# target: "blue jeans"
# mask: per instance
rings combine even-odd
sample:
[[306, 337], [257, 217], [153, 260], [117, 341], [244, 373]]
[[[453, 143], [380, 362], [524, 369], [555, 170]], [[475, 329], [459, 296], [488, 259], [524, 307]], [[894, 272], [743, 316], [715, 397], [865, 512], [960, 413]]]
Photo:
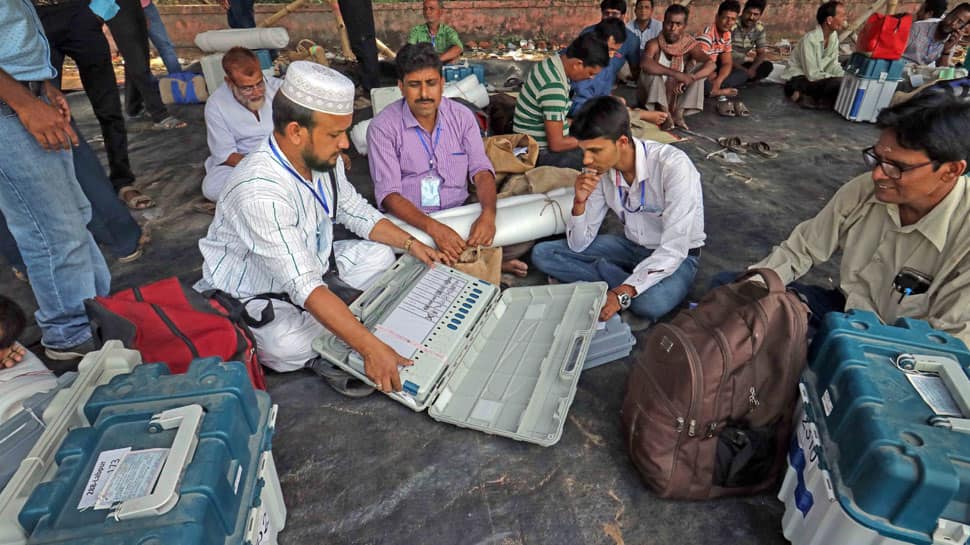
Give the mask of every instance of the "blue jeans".
[[[541, 271], [563, 282], [591, 281], [605, 281], [611, 289], [621, 286], [639, 263], [654, 252], [621, 236], [604, 234], [599, 236], [582, 252], [575, 252], [569, 248], [566, 239], [539, 243], [532, 250], [532, 264]], [[634, 314], [655, 321], [672, 311], [687, 295], [697, 271], [699, 258], [694, 256], [688, 256], [674, 273], [635, 297], [630, 307]]]
[[86, 226], [91, 217], [91, 206], [76, 180], [71, 151], [45, 151], [24, 127], [12, 109], [4, 104], [0, 107], [0, 132], [3, 136], [3, 144], [0, 148], [0, 208], [5, 214], [7, 225], [23, 256], [39, 308], [34, 317], [43, 331], [42, 344], [56, 349], [72, 347], [89, 340], [91, 333], [84, 307], [84, 299], [108, 294], [110, 286], [110, 274], [100, 251]]
[[[130, 255], [137, 250], [142, 231], [123, 202], [119, 199], [98, 158], [77, 128], [76, 124], [72, 124], [78, 133], [79, 145], [73, 152], [73, 160], [76, 176], [81, 188], [92, 207], [92, 217], [88, 227], [97, 242], [116, 258]], [[0, 253], [10, 265], [22, 271], [26, 270], [23, 258], [0, 212]]]
[[151, 42], [157, 50], [169, 74], [181, 72], [182, 68], [175, 50], [174, 46], [169, 37], [156, 5], [153, 2], [144, 7], [145, 16], [148, 23], [148, 35]]

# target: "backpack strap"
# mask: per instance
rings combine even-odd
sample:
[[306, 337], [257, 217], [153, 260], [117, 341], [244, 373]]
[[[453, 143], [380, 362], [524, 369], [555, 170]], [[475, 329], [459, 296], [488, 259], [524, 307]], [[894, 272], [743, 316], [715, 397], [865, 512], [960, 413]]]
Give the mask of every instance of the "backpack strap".
[[[287, 293], [265, 293], [248, 298], [244, 302], [223, 291], [214, 289], [203, 292], [204, 297], [213, 299], [227, 310], [230, 319], [238, 323], [242, 323], [251, 328], [260, 328], [275, 320], [275, 312], [272, 304], [273, 300], [283, 301], [301, 309], [303, 308], [293, 302]], [[262, 310], [258, 319], [253, 318], [246, 309], [247, 305], [254, 300], [262, 300], [268, 303]]]

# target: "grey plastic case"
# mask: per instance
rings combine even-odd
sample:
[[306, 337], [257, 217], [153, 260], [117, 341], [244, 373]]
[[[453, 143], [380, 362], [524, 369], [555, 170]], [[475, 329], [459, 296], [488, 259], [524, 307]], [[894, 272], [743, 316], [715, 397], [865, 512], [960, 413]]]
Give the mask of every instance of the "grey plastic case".
[[[445, 360], [440, 369], [432, 365], [432, 372], [402, 370], [402, 380], [416, 377], [425, 382], [389, 396], [418, 412], [427, 408], [432, 419], [549, 447], [560, 439], [568, 410], [572, 402], [601, 307], [605, 301], [607, 285], [601, 282], [513, 288], [500, 292], [497, 287], [440, 264], [430, 269], [406, 254], [349, 308], [378, 338], [387, 333], [379, 327], [426, 274], [436, 271], [465, 282], [454, 306], [444, 313], [427, 339], [417, 348], [412, 360], [417, 363], [431, 352]], [[360, 356], [333, 334], [326, 332], [315, 340], [312, 348], [324, 358], [368, 383]]]

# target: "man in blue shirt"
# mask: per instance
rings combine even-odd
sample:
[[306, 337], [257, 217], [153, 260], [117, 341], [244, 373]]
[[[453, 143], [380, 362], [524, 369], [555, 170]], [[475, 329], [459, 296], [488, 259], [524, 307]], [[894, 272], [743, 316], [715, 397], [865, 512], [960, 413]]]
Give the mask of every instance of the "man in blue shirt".
[[70, 124], [70, 111], [66, 99], [50, 81], [57, 74], [50, 63], [50, 47], [43, 34], [41, 23], [29, 0], [4, 0], [0, 5], [0, 134], [4, 134], [4, 145], [0, 147], [0, 206], [23, 257], [39, 309], [35, 317], [43, 332], [42, 342], [50, 359], [72, 359], [96, 348], [83, 305], [85, 299], [107, 294], [110, 286], [110, 275], [101, 252], [86, 227], [91, 218], [91, 208], [76, 179], [72, 161], [72, 149], [79, 141]]
[[[611, 95], [616, 82], [617, 74], [626, 62], [630, 62], [631, 70], [639, 71], [639, 41], [635, 34], [628, 32], [622, 18], [615, 16], [619, 11], [619, 7], [625, 8], [623, 1], [603, 0], [603, 19], [598, 23], [583, 30], [581, 35], [591, 32], [607, 44], [611, 62], [592, 79], [571, 83], [571, 101], [570, 117], [574, 115], [585, 102], [595, 97]], [[638, 110], [636, 114], [639, 118], [652, 123], [661, 124], [666, 118], [666, 113]], [[634, 46], [632, 52], [628, 50], [630, 45]]]

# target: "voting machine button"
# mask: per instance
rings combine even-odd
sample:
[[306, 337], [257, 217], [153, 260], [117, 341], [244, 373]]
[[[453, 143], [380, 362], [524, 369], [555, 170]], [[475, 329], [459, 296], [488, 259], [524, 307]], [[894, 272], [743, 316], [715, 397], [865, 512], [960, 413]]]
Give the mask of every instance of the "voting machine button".
[[456, 330], [458, 329], [456, 325], [451, 324], [447, 324], [447, 326], [449, 329]]

